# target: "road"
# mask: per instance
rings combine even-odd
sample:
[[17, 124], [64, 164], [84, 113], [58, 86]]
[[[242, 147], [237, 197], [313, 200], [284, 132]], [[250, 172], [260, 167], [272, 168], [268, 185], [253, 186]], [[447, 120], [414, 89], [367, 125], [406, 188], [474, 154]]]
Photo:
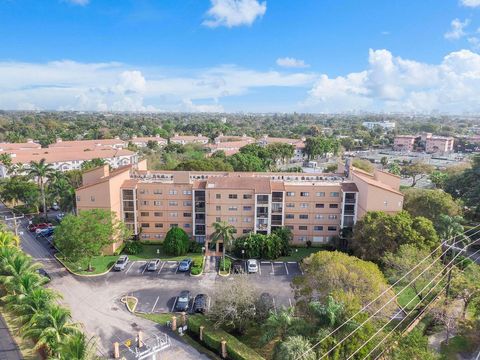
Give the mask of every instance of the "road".
[[[73, 276], [64, 269], [52, 255], [49, 248], [43, 245], [29, 232], [25, 229], [26, 221], [25, 219], [19, 229], [22, 249], [40, 263], [53, 279], [48, 286], [60, 293], [63, 298], [61, 302], [72, 311], [73, 320], [79, 324], [88, 335], [96, 337], [98, 350], [102, 358], [110, 358], [113, 350], [113, 343], [117, 341], [122, 343], [129, 339], [134, 339], [138, 331], [142, 331], [146, 338], [161, 334], [162, 330], [157, 324], [129, 313], [119, 301], [124, 292], [124, 287], [121, 282], [107, 286], [97, 279], [93, 279]], [[175, 337], [171, 339], [171, 347], [161, 353], [162, 359], [169, 360], [188, 359], [209, 359], [207, 357]], [[159, 288], [153, 284], [142, 284], [137, 282], [134, 286], [149, 288], [154, 287]], [[12, 227], [11, 221], [8, 225]]]
[[22, 356], [18, 347], [18, 346], [12, 337], [8, 328], [2, 316], [0, 314], [0, 360], [22, 360]]

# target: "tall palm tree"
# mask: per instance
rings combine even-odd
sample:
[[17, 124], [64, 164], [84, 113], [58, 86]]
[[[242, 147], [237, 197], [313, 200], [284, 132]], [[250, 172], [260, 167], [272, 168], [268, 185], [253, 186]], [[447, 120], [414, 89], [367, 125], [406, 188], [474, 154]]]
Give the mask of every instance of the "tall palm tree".
[[234, 237], [235, 229], [233, 226], [225, 222], [216, 222], [211, 225], [214, 227], [214, 231], [211, 236], [212, 242], [215, 243], [221, 240], [223, 241], [223, 250], [222, 255], [223, 267], [223, 271], [225, 271], [225, 257], [226, 247], [230, 247]]
[[292, 328], [299, 319], [295, 317], [293, 306], [288, 308], [284, 308], [278, 312], [270, 311], [270, 315], [262, 326], [263, 335], [262, 336], [261, 341], [264, 345], [276, 337], [283, 341], [289, 333]]
[[24, 325], [21, 329], [23, 336], [36, 342], [36, 349], [44, 349], [47, 354], [54, 357], [59, 353], [60, 346], [68, 336], [73, 334], [78, 331], [77, 325], [70, 322], [71, 318], [71, 314], [69, 310], [63, 308], [57, 305], [53, 305], [43, 311], [33, 315], [29, 322]]
[[60, 345], [56, 359], [61, 360], [92, 360], [96, 359], [96, 345], [95, 340], [92, 336], [89, 340], [84, 333], [80, 332], [76, 332], [71, 335], [67, 337], [65, 341]]
[[52, 303], [60, 298], [59, 294], [52, 290], [41, 287], [36, 287], [22, 294], [10, 295], [6, 296], [5, 300], [8, 304], [7, 307], [13, 311], [18, 316], [18, 320], [23, 324], [27, 323], [34, 315], [47, 309]]
[[16, 250], [15, 253], [7, 254], [10, 255], [3, 258], [0, 253], [0, 282], [6, 284], [10, 282], [15, 282], [21, 275], [25, 274], [36, 273], [40, 265], [32, 262], [31, 258], [23, 253]]
[[28, 176], [36, 179], [40, 189], [45, 220], [47, 220], [47, 212], [45, 190], [45, 181], [54, 171], [53, 165], [46, 163], [46, 159], [41, 159], [39, 162], [33, 161], [30, 163], [30, 167], [28, 171]]
[[75, 194], [75, 190], [70, 183], [66, 177], [52, 179], [49, 183], [48, 190], [49, 195], [53, 201], [57, 202], [60, 207], [63, 211], [68, 211], [74, 209]]
[[18, 237], [16, 236], [12, 233], [8, 231], [4, 231], [0, 226], [0, 248], [7, 247], [13, 247], [17, 248], [18, 247], [20, 242]]

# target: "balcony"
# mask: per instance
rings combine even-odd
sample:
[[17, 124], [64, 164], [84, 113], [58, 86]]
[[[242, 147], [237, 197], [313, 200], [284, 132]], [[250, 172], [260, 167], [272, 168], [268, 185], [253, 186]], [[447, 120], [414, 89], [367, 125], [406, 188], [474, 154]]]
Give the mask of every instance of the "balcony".
[[345, 200], [345, 204], [355, 204], [355, 199], [351, 199], [347, 198]]
[[272, 220], [271, 223], [272, 226], [281, 226], [282, 224], [282, 220]]
[[355, 211], [353, 210], [344, 210], [344, 215], [354, 215], [355, 213]]
[[205, 206], [195, 206], [195, 212], [198, 213], [205, 213]]
[[279, 207], [281, 208], [272, 208], [272, 211], [271, 209], [272, 214], [281, 214], [283, 212], [283, 208]]
[[272, 197], [272, 202], [281, 203], [283, 202], [283, 198], [281, 197]]
[[268, 213], [259, 213], [258, 215], [257, 213], [257, 218], [265, 219], [268, 218]]
[[268, 224], [257, 224], [257, 229], [260, 230], [268, 230]]

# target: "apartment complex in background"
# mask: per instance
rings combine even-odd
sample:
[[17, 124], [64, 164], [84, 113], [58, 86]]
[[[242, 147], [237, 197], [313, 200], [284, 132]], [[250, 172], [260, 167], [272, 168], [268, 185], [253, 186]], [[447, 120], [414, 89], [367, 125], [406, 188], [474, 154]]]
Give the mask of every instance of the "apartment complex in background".
[[454, 137], [448, 137], [434, 136], [431, 134], [427, 134], [425, 141], [425, 151], [428, 153], [448, 153], [453, 151], [454, 143]]
[[[212, 248], [210, 240], [213, 230], [212, 223], [224, 221], [235, 227], [237, 236], [253, 232], [267, 234], [278, 227], [286, 226], [292, 230], [294, 243], [303, 244], [308, 240], [315, 244], [327, 243], [344, 228], [349, 228], [368, 211], [381, 210], [391, 214], [402, 210], [403, 196], [399, 191], [400, 179], [393, 175], [376, 170], [374, 174], [368, 174], [360, 170], [341, 167], [340, 174], [251, 173], [206, 172], [190, 171], [147, 171], [145, 160], [135, 165], [126, 166], [112, 171], [106, 166], [86, 172], [83, 177], [83, 186], [75, 191], [78, 211], [95, 208], [113, 210], [139, 238], [145, 241], [162, 241], [170, 228], [181, 227], [194, 239], [214, 253], [222, 252], [223, 243], [217, 242]], [[114, 251], [119, 244], [114, 244], [110, 250]]]
[[196, 135], [184, 135], [174, 134], [174, 136], [170, 138], [170, 143], [184, 145], [192, 143], [202, 144], [204, 145], [208, 144], [209, 140], [209, 138], [200, 134]]
[[415, 139], [416, 141], [417, 136], [413, 135], [396, 135], [394, 139], [394, 144], [393, 149], [396, 151], [413, 151], [414, 149]]
[[399, 135], [395, 136], [393, 149], [396, 151], [415, 151], [415, 144], [418, 144], [420, 148], [424, 148], [425, 152], [433, 154], [434, 153], [443, 154], [448, 153], [453, 151], [454, 145], [454, 137], [449, 137], [435, 136], [430, 133], [423, 133], [419, 135]]
[[298, 139], [280, 138], [270, 137], [267, 135], [265, 135], [258, 140], [258, 144], [261, 146], [267, 146], [268, 144], [279, 143], [283, 143], [288, 144], [294, 146], [294, 155], [290, 161], [303, 161], [305, 157], [305, 138]]
[[383, 129], [384, 130], [391, 130], [395, 129], [397, 123], [388, 121], [374, 122], [367, 121], [362, 123], [362, 126], [366, 127], [367, 129], [372, 130], [378, 127]]

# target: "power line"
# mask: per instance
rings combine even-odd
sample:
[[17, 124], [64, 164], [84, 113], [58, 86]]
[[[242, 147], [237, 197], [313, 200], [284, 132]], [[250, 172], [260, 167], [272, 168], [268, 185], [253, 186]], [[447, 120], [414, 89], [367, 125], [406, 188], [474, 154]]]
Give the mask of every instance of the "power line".
[[[384, 295], [392, 289], [406, 277], [427, 260], [439, 249], [448, 241], [464, 235], [468, 232], [480, 227], [480, 224], [460, 234], [456, 234], [455, 236], [451, 237], [443, 242], [432, 251], [416, 265], [405, 274], [393, 284], [386, 289], [374, 299], [364, 306], [348, 319], [320, 340], [310, 348], [306, 351], [298, 356], [295, 360], [299, 360], [300, 359], [310, 352], [328, 338], [335, 333], [374, 303]], [[435, 262], [442, 258], [450, 249], [449, 248], [441, 254], [439, 258], [435, 259], [434, 262]], [[475, 233], [468, 235], [470, 237], [480, 232], [478, 229]], [[451, 243], [453, 244], [450, 246], [453, 246], [461, 241]], [[365, 321], [367, 321], [372, 317], [370, 317]], [[421, 274], [426, 271], [425, 269]], [[409, 284], [405, 287], [407, 287], [411, 284]], [[328, 355], [329, 352], [324, 355]]]

